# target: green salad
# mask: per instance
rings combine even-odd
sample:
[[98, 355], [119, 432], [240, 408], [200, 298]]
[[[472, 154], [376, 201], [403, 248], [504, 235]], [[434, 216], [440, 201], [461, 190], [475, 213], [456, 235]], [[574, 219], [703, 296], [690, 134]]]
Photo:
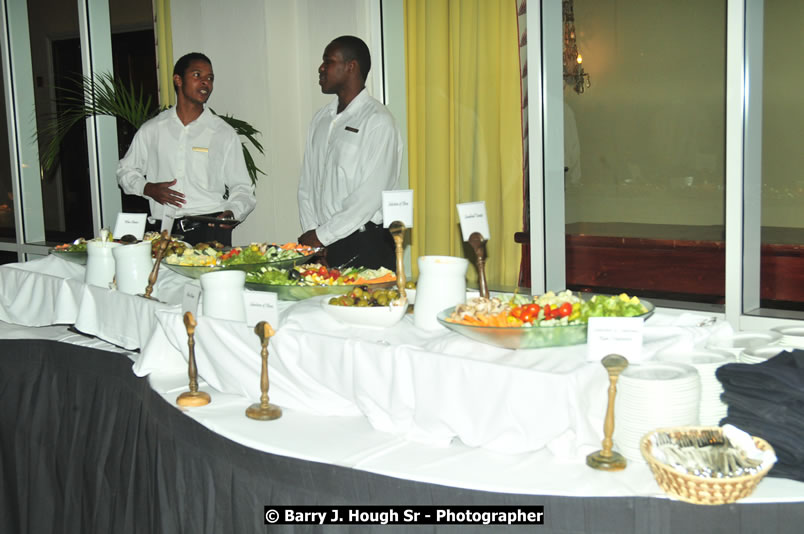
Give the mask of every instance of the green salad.
[[584, 303], [581, 309], [582, 322], [586, 322], [589, 317], [633, 317], [643, 315], [649, 310], [641, 303], [637, 297], [629, 297], [625, 294], [621, 294], [616, 296], [610, 296], [596, 295]]

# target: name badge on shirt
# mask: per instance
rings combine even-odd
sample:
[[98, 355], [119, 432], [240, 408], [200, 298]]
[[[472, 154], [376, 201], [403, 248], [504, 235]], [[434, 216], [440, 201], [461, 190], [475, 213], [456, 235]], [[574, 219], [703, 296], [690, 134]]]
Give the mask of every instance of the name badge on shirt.
[[192, 147], [192, 150], [196, 152], [201, 152], [206, 153], [208, 152], [208, 148], [206, 147]]
[[350, 127], [351, 126], [346, 126], [345, 129], [347, 131], [355, 133], [357, 133], [360, 131], [356, 128]]

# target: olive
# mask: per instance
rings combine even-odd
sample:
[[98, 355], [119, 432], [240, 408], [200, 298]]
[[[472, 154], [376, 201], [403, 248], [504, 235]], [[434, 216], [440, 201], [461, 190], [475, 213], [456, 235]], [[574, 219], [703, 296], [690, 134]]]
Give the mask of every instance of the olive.
[[386, 293], [382, 293], [376, 297], [376, 301], [379, 306], [384, 306], [388, 305], [389, 299], [388, 301], [388, 296]]
[[328, 303], [331, 305], [335, 305], [336, 306], [341, 305], [341, 302], [339, 297], [334, 297], [330, 299]]
[[415, 289], [416, 287], [416, 283], [412, 281], [407, 281], [405, 284], [405, 288], [408, 289]]
[[353, 289], [351, 293], [353, 297], [357, 298], [361, 298], [364, 294], [366, 294], [364, 290], [360, 287], [357, 287]]
[[357, 301], [356, 306], [359, 307], [368, 307], [369, 305], [369, 301], [367, 300], [361, 299]]
[[399, 292], [396, 290], [389, 290], [388, 293], [388, 299], [391, 301], [398, 299], [400, 295], [399, 296]]

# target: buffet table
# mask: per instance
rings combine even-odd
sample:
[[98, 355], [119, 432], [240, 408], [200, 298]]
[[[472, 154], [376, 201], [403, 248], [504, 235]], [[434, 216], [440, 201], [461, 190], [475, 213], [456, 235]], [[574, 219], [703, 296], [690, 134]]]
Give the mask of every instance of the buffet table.
[[[259, 338], [244, 324], [199, 317], [195, 337], [199, 372], [213, 400], [209, 406], [178, 411], [174, 398], [187, 388], [187, 342], [177, 298], [186, 279], [161, 279], [163, 295], [175, 295], [162, 304], [83, 285], [80, 269], [55, 257], [0, 268], [0, 313], [4, 313], [0, 338], [52, 338], [61, 342], [4, 342], [0, 391], [3, 406], [2, 445], [4, 466], [7, 493], [0, 502], [16, 503], [1, 530], [36, 532], [35, 497], [88, 510], [83, 515], [73, 510], [62, 524], [85, 528], [59, 528], [55, 531], [104, 530], [96, 525], [127, 524], [123, 531], [261, 531], [264, 504], [386, 504], [390, 503], [545, 504], [548, 531], [670, 532], [682, 529], [712, 532], [715, 524], [733, 532], [761, 530], [793, 531], [804, 510], [804, 483], [766, 477], [752, 496], [734, 505], [708, 508], [667, 500], [645, 465], [634, 463], [620, 473], [596, 472], [583, 465], [584, 454], [600, 447], [607, 378], [600, 364], [586, 363], [583, 346], [533, 351], [511, 351], [482, 346], [447, 332], [418, 332], [408, 319], [389, 330], [344, 327], [323, 313], [317, 300], [281, 304], [279, 326], [269, 348], [271, 401], [283, 407], [283, 418], [270, 422], [251, 421], [243, 412], [259, 395]], [[700, 316], [659, 309], [646, 325], [645, 354], [675, 345], [695, 345], [722, 325], [699, 327]], [[96, 329], [93, 343], [104, 351], [71, 345], [88, 340], [59, 326], [31, 327], [66, 322], [72, 312], [78, 330], [106, 321], [114, 327]], [[21, 299], [40, 311], [38, 325], [22, 312]], [[132, 298], [123, 322], [108, 318]], [[96, 312], [78, 328], [83, 306]], [[52, 409], [23, 418], [43, 402]], [[28, 452], [25, 436], [35, 436], [37, 446]], [[30, 395], [46, 382], [43, 400]], [[56, 448], [56, 460], [36, 463]], [[85, 403], [85, 411], [63, 408]], [[106, 507], [112, 515], [99, 522]], [[8, 500], [16, 490], [21, 499]], [[133, 522], [141, 509], [148, 512]]]

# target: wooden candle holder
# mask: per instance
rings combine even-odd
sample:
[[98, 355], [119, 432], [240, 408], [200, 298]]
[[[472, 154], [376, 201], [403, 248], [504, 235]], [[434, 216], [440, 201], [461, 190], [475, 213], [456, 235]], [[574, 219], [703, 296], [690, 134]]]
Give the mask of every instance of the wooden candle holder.
[[485, 271], [486, 253], [485, 245], [486, 241], [479, 232], [473, 232], [469, 237], [468, 241], [474, 250], [476, 257], [476, 264], [479, 277], [478, 279], [480, 296], [487, 299], [489, 298], [489, 293]]
[[403, 261], [404, 247], [403, 249], [404, 235], [407, 227], [400, 221], [394, 221], [389, 226], [389, 231], [393, 238], [395, 243], [396, 263], [396, 270], [397, 284], [400, 298], [407, 298], [405, 287], [406, 283], [406, 278]]
[[261, 393], [260, 402], [253, 404], [246, 409], [246, 415], [250, 418], [258, 420], [272, 420], [277, 419], [282, 416], [282, 411], [280, 407], [270, 403], [268, 393], [269, 385], [267, 359], [268, 361], [268, 342], [275, 332], [269, 323], [265, 321], [261, 321], [255, 327], [255, 333], [260, 337], [261, 343], [261, 356], [262, 360], [261, 377]]
[[211, 402], [211, 398], [208, 393], [198, 390], [197, 372], [194, 348], [194, 332], [197, 324], [191, 312], [187, 311], [184, 316], [184, 322], [188, 337], [188, 351], [189, 355], [188, 360], [189, 391], [184, 392], [177, 398], [176, 403], [181, 406], [192, 407], [202, 406]]
[[606, 369], [609, 377], [608, 402], [604, 425], [604, 438], [602, 442], [603, 449], [588, 455], [586, 461], [587, 465], [595, 469], [613, 471], [625, 469], [627, 463], [625, 458], [619, 453], [612, 451], [613, 442], [612, 437], [614, 429], [614, 408], [616, 392], [616, 384], [620, 374], [628, 365], [628, 361], [625, 357], [615, 354], [609, 354], [603, 358], [601, 363]]

